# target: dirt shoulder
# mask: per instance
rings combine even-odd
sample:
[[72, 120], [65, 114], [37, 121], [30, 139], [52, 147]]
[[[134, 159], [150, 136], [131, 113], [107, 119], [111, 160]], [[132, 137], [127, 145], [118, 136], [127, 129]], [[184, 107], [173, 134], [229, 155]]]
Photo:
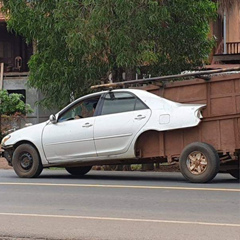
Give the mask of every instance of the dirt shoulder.
[[[5, 158], [1, 157], [0, 158], [0, 169], [11, 169], [13, 168], [9, 166]], [[0, 144], [0, 154], [2, 150], [1, 145]]]
[[5, 158], [0, 158], [0, 169], [11, 169], [13, 168], [9, 166]]

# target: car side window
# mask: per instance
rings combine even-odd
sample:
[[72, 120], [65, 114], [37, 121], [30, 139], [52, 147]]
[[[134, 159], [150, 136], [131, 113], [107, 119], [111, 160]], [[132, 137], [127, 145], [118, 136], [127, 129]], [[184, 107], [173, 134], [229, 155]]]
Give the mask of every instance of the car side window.
[[94, 116], [94, 114], [97, 104], [99, 100], [99, 96], [98, 98], [92, 98], [84, 100], [76, 104], [67, 110], [66, 112], [61, 115], [58, 121], [60, 122], [77, 119], [90, 117]]
[[146, 106], [141, 100], [137, 98], [136, 101], [135, 106], [135, 110], [141, 110], [149, 108], [147, 107]]
[[103, 102], [101, 115], [111, 114], [125, 112], [137, 110], [147, 109], [148, 108], [145, 104], [141, 102], [142, 101], [132, 94], [124, 92], [110, 92], [105, 95]]

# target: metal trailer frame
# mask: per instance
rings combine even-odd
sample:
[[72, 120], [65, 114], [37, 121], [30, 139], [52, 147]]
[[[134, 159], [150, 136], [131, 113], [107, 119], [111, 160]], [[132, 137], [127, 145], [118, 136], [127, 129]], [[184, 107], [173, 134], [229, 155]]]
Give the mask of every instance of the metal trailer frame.
[[[220, 172], [229, 172], [240, 168], [240, 77], [240, 73], [227, 74], [225, 72], [240, 71], [240, 67], [235, 68], [230, 68], [205, 71], [184, 74], [159, 77], [98, 85], [92, 87], [92, 89], [106, 89], [128, 87], [134, 86], [143, 89], [170, 100], [182, 103], [194, 103], [207, 104], [206, 108], [202, 111], [203, 117], [202, 122], [196, 127], [161, 132], [151, 131], [143, 133], [138, 139], [135, 147], [137, 156], [140, 163], [155, 162], [167, 162], [171, 164], [179, 161], [179, 158], [184, 148], [191, 143], [196, 142], [203, 142], [211, 145], [216, 149], [220, 158]], [[169, 80], [185, 78], [187, 77], [199, 77], [194, 79], [171, 82]]]

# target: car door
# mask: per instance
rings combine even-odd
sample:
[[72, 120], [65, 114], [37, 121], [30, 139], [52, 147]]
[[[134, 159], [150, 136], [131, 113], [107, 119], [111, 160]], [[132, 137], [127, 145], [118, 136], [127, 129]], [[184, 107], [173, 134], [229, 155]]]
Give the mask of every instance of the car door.
[[47, 159], [50, 163], [68, 161], [75, 161], [86, 158], [91, 157], [96, 157], [96, 150], [93, 138], [93, 129], [95, 120], [94, 113], [94, 107], [98, 101], [99, 97], [95, 98], [86, 99], [70, 106], [67, 110], [60, 114], [56, 123], [49, 122], [43, 130], [42, 139], [43, 148]]
[[95, 119], [94, 128], [94, 138], [98, 157], [99, 156], [105, 156], [116, 155], [124, 153], [128, 150], [130, 144], [134, 137], [141, 128], [146, 124], [149, 119], [151, 114], [151, 110], [139, 99], [131, 93], [127, 92], [110, 92], [105, 95], [101, 101], [101, 112], [99, 116]]

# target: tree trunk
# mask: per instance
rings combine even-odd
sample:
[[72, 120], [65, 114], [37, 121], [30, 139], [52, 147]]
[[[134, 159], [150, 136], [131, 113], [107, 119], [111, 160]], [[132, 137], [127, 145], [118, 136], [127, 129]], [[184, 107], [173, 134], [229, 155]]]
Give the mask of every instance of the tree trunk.
[[112, 74], [112, 78], [113, 82], [116, 82], [123, 81], [122, 74], [123, 74], [123, 70], [118, 68], [114, 68], [116, 69], [113, 69]]
[[126, 81], [131, 80], [137, 79], [136, 78], [136, 73], [135, 69], [131, 69], [129, 68], [125, 70], [126, 77], [125, 78]]

